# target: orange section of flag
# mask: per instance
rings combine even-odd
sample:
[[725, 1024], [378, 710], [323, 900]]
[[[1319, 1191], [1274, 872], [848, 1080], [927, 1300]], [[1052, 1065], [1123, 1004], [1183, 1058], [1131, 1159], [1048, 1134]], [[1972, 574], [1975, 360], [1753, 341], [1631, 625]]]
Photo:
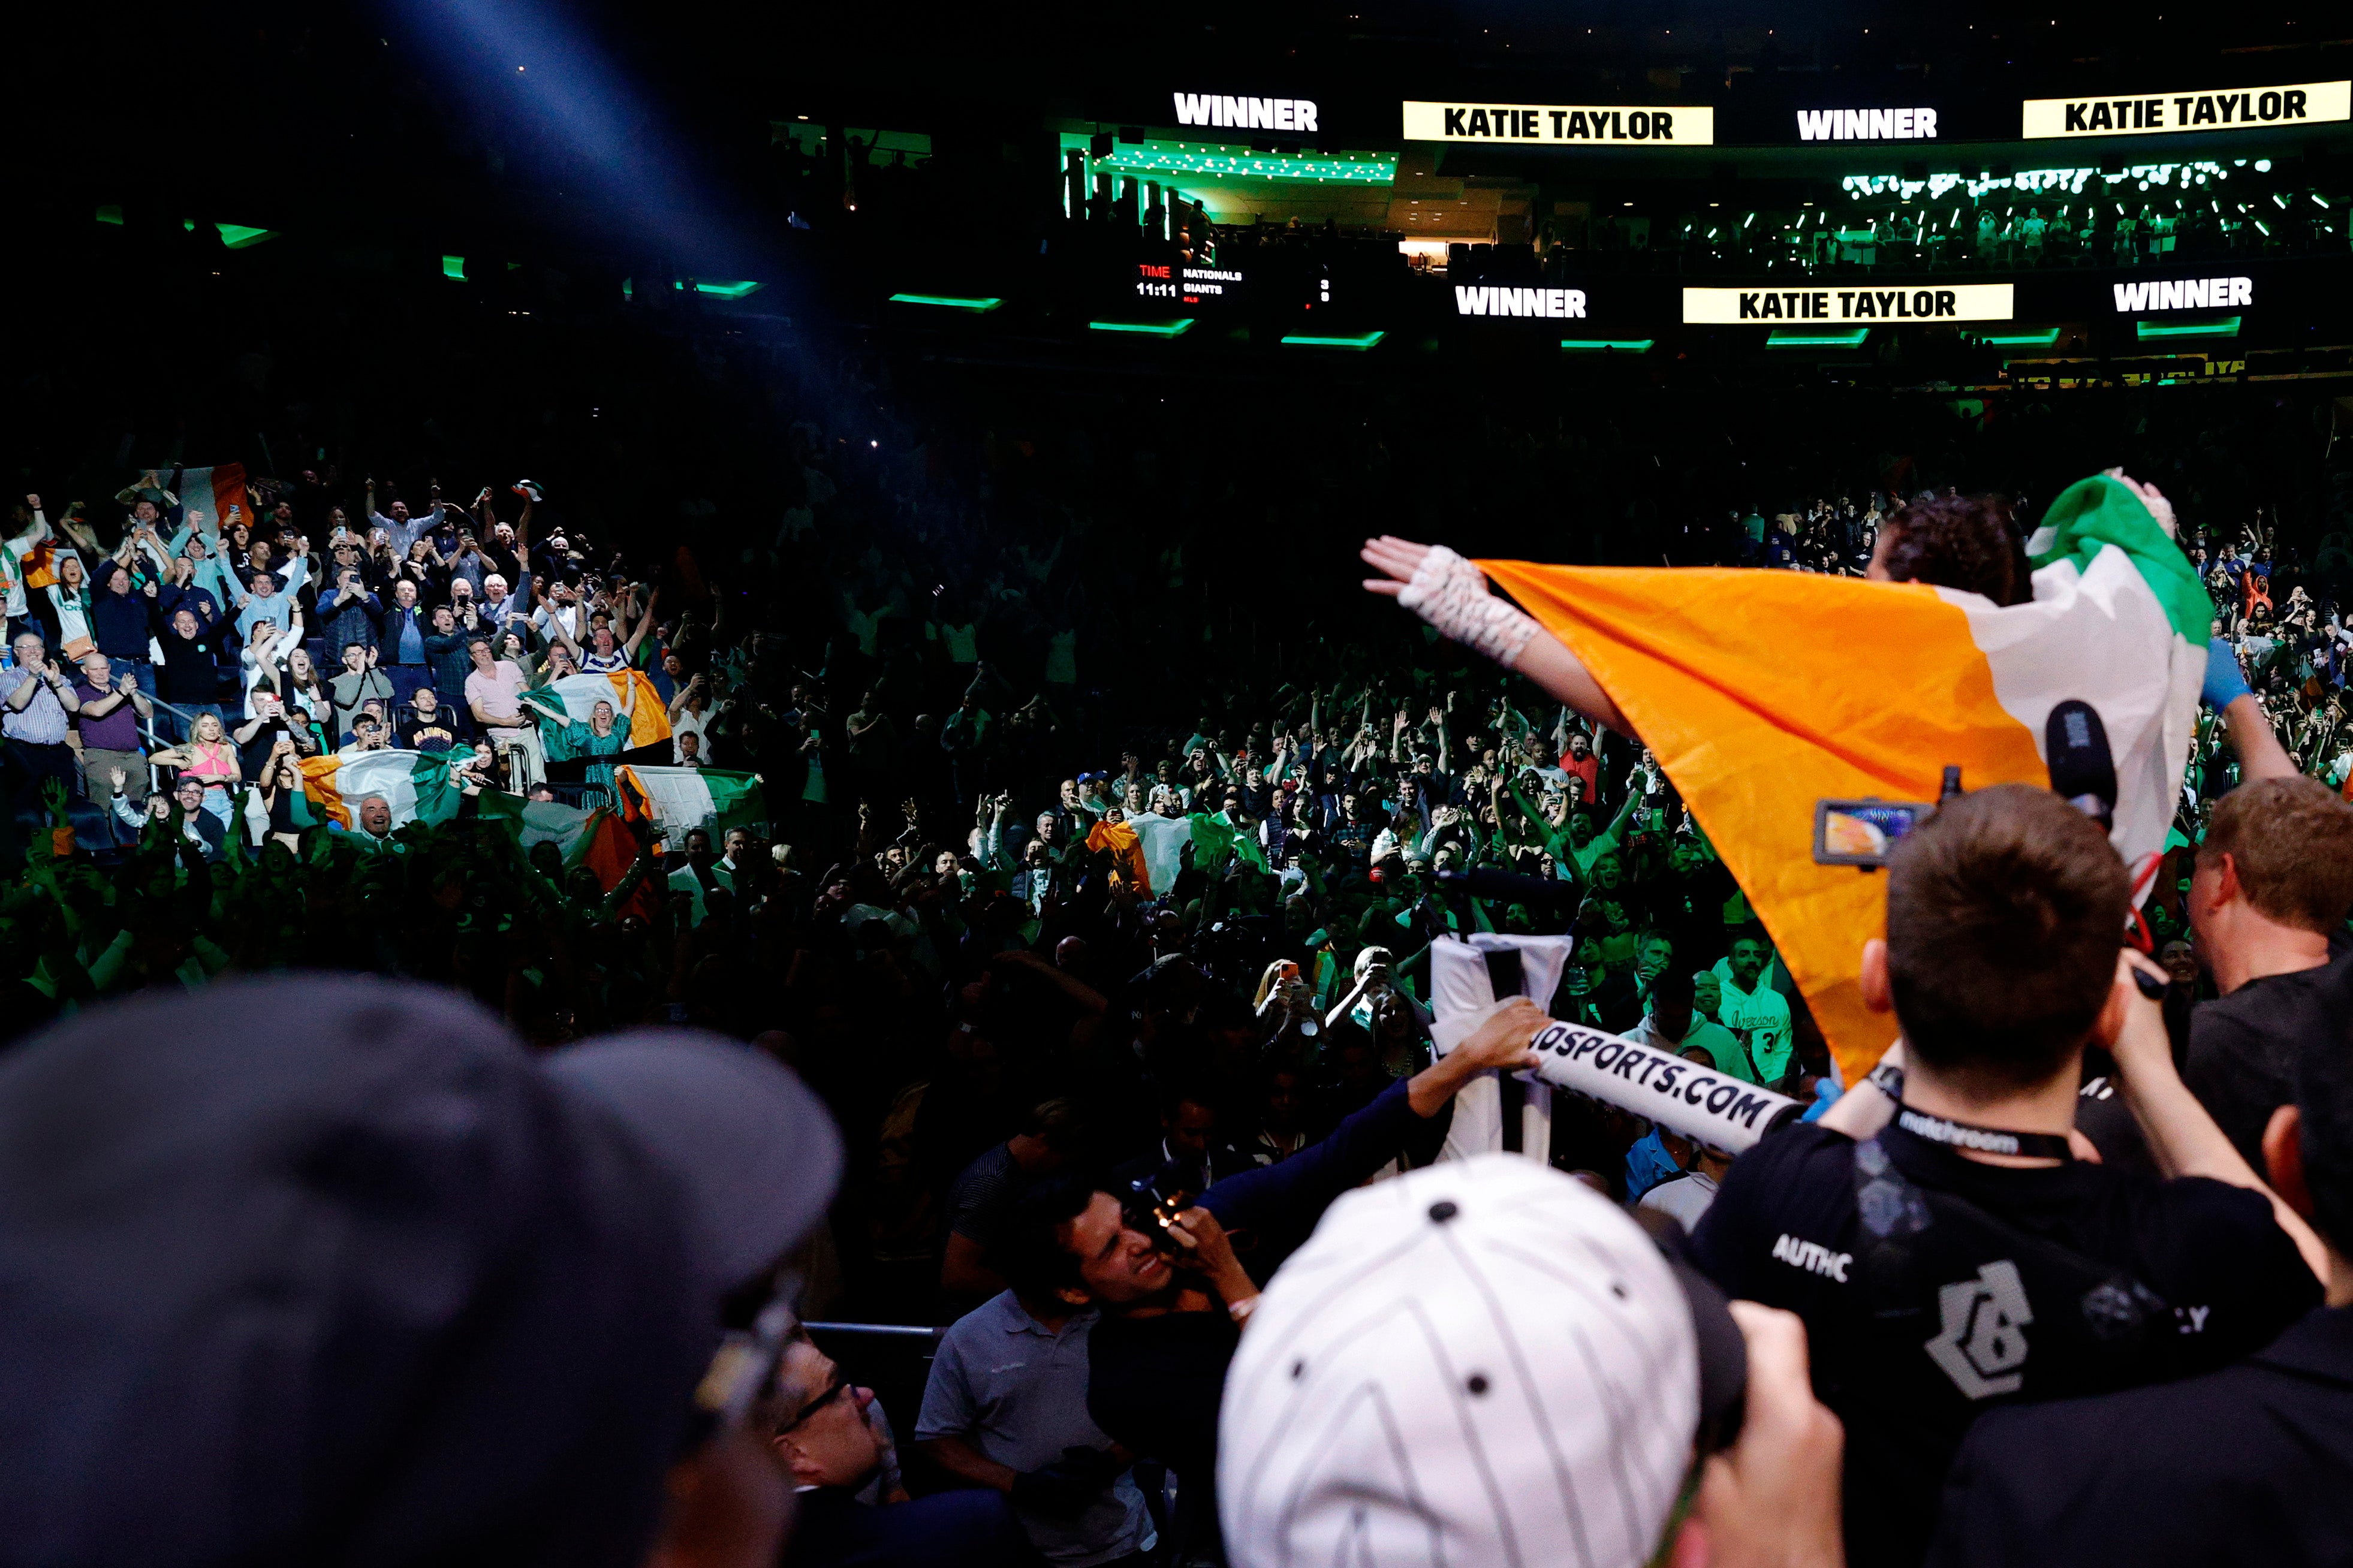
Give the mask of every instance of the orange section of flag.
[[671, 738], [672, 731], [666, 707], [648, 675], [641, 670], [632, 669], [607, 673], [615, 691], [614, 705], [618, 710], [628, 686], [635, 684], [634, 706], [629, 712], [630, 726], [629, 743], [632, 748], [652, 744]]
[[[586, 840], [575, 863], [590, 869], [607, 893], [618, 886], [636, 862], [639, 846], [620, 817], [601, 807], [593, 811], [585, 830]], [[635, 913], [650, 921], [658, 912], [653, 888], [659, 878], [639, 887], [617, 913], [621, 915]]]
[[1815, 806], [1825, 796], [1936, 802], [1946, 764], [1959, 764], [1965, 789], [2005, 782], [2049, 783], [2033, 735], [1999, 706], [1987, 658], [1973, 643], [1966, 616], [1928, 587], [1784, 572], [1714, 569], [1584, 568], [1483, 560], [1476, 563], [1581, 659], [1653, 752], [1755, 907], [1851, 1084], [1866, 1072], [1895, 1036], [1894, 1020], [1863, 1008], [1858, 985], [1862, 943], [1884, 932], [1884, 876], [1851, 867], [1817, 865], [1811, 857]]
[[252, 503], [248, 494], [245, 470], [242, 464], [218, 464], [210, 470], [216, 515], [211, 521], [223, 529], [243, 522], [249, 525], [254, 520]]
[[28, 548], [20, 558], [23, 585], [27, 589], [44, 589], [57, 584], [58, 581], [58, 560], [60, 545], [55, 538], [47, 538]]
[[1148, 896], [1153, 892], [1146, 863], [1138, 833], [1124, 822], [1116, 823], [1099, 820], [1091, 830], [1085, 842], [1089, 851], [1111, 850], [1120, 875], [1141, 894]]

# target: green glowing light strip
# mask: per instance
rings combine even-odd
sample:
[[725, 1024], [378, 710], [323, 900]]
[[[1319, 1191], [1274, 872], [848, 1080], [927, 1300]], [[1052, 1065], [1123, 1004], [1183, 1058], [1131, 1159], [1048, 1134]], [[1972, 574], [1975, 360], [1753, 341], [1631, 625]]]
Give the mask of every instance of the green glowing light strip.
[[[694, 291], [732, 300], [741, 300], [765, 285], [757, 279], [723, 282], [698, 280], [693, 283]], [[684, 280], [676, 280], [673, 287], [683, 291], [688, 286]]]
[[2140, 340], [2203, 337], [2236, 337], [2241, 330], [2242, 318], [2237, 314], [2206, 322], [2173, 324], [2136, 321], [2136, 336]]
[[984, 298], [955, 297], [904, 293], [897, 293], [890, 296], [891, 302], [925, 305], [979, 313], [995, 310], [1003, 304], [1003, 299], [995, 297]]
[[[465, 281], [465, 257], [445, 254], [441, 258], [443, 275], [447, 279]], [[626, 297], [629, 286], [625, 280], [624, 289]]]
[[1307, 335], [1286, 335], [1280, 341], [1286, 345], [1311, 346], [1342, 348], [1360, 352], [1368, 350], [1387, 336], [1385, 331], [1377, 331], [1356, 337], [1346, 337]]
[[[225, 249], [243, 249], [278, 237], [278, 231], [253, 226], [217, 222], [213, 225], [221, 237]], [[100, 207], [98, 214], [99, 221], [120, 225], [122, 221], [120, 207]], [[195, 233], [197, 226], [195, 219], [183, 219], [184, 232]]]
[[1092, 321], [1088, 323], [1091, 331], [1114, 332], [1140, 333], [1169, 338], [1182, 334], [1195, 323], [1195, 319], [1187, 318], [1158, 321]]
[[1096, 171], [1140, 176], [1177, 174], [1220, 175], [1285, 181], [1355, 184], [1385, 186], [1395, 184], [1395, 161], [1366, 161], [1261, 155], [1223, 156], [1208, 154], [1118, 153], [1092, 163]]
[[2052, 346], [2058, 341], [2059, 329], [2053, 328], [2039, 332], [2007, 334], [1991, 334], [1973, 333], [1968, 334], [1978, 343], [1988, 346]]
[[[1148, 178], [1189, 174], [1310, 183], [1389, 185], [1396, 180], [1397, 154], [1374, 152], [1299, 152], [1289, 153], [1254, 152], [1248, 142], [1238, 143], [1153, 140], [1136, 143], [1118, 143], [1105, 157], [1088, 159], [1092, 171]], [[1065, 134], [1061, 140], [1062, 153], [1087, 150], [1087, 138]]]
[[1602, 353], [1609, 352], [1636, 353], [1647, 353], [1654, 344], [1655, 339], [1635, 340], [1562, 340], [1560, 346], [1567, 353]]
[[1862, 346], [1867, 339], [1870, 328], [1862, 328], [1845, 334], [1785, 334], [1778, 329], [1773, 331], [1767, 344], [1767, 348], [1805, 347], [1824, 347], [1854, 348]]

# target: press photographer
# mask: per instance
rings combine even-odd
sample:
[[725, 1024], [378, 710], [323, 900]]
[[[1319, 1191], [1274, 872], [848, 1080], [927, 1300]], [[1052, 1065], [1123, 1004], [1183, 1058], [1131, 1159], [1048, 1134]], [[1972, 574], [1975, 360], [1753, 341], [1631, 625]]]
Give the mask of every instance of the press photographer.
[[[1886, 938], [1866, 943], [1861, 966], [1866, 1004], [1896, 1016], [1904, 1043], [1817, 1124], [1788, 1128], [1736, 1163], [1694, 1238], [1698, 1260], [1729, 1294], [1793, 1310], [1808, 1322], [1817, 1391], [1847, 1426], [1845, 1536], [1857, 1563], [1916, 1563], [1928, 1545], [1941, 1478], [1972, 1420], [1999, 1405], [2107, 1392], [2205, 1371], [2260, 1347], [2317, 1302], [2318, 1240], [2262, 1183], [2179, 1080], [2158, 1005], [2135, 981], [2156, 967], [2118, 948], [2129, 895], [2125, 869], [2095, 823], [2050, 791], [2004, 784], [1957, 798], [1900, 840], [1886, 868]], [[2072, 1136], [2082, 1053], [2105, 1044], [2165, 1181], [2138, 1180], [2078, 1158]]]

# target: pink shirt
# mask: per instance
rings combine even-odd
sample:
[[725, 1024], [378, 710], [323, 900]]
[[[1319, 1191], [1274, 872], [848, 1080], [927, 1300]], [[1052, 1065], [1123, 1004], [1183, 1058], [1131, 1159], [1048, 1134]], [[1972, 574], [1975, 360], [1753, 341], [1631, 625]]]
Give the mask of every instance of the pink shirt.
[[478, 668], [467, 676], [463, 690], [470, 704], [477, 704], [497, 728], [522, 728], [524, 722], [519, 705], [522, 694], [528, 689], [526, 679], [519, 666], [510, 660], [496, 661], [493, 673], [487, 675]]

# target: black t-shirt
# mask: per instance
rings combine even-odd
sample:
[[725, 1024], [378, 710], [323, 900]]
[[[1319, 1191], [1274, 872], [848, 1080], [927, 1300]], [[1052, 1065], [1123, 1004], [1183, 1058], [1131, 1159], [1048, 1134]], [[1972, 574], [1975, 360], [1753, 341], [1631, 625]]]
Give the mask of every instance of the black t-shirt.
[[412, 715], [403, 729], [401, 740], [407, 748], [422, 752], [436, 753], [449, 751], [456, 742], [457, 736], [438, 713], [432, 720]]
[[2260, 1141], [2274, 1109], [2293, 1102], [2295, 1062], [2308, 1041], [2340, 1039], [2348, 1003], [2353, 1003], [2353, 950], [2318, 967], [2252, 980], [2227, 996], [2200, 1003], [2192, 1010], [2183, 1079], [2255, 1171], [2264, 1170]]
[[1226, 1373], [1240, 1335], [1226, 1311], [1210, 1310], [1128, 1319], [1105, 1312], [1089, 1334], [1090, 1377], [1087, 1398], [1089, 1415], [1107, 1436], [1137, 1454], [1160, 1459], [1190, 1483], [1213, 1485], [1219, 1415]]
[[[2211, 1369], [2260, 1347], [2320, 1300], [2319, 1286], [2262, 1194], [2207, 1179], [2147, 1182], [2084, 1162], [2029, 1170], [1987, 1166], [1891, 1126], [1868, 1145], [1815, 1125], [1799, 1124], [1771, 1136], [1736, 1161], [1693, 1239], [1699, 1263], [1731, 1295], [1796, 1311], [1807, 1321], [1816, 1392], [1846, 1425], [1845, 1505], [1848, 1556], [1853, 1564], [1917, 1564], [1933, 1531], [1941, 1480], [1970, 1422], [1989, 1409]], [[2128, 1278], [2158, 1300], [2094, 1286], [2052, 1260], [2052, 1247]], [[1927, 1194], [1955, 1195], [2013, 1228], [2006, 1237], [1928, 1206]], [[2101, 1339], [2147, 1349], [2137, 1360], [2099, 1361]], [[1867, 1176], [1874, 1229], [1866, 1226], [1856, 1179], [1859, 1160]]]

